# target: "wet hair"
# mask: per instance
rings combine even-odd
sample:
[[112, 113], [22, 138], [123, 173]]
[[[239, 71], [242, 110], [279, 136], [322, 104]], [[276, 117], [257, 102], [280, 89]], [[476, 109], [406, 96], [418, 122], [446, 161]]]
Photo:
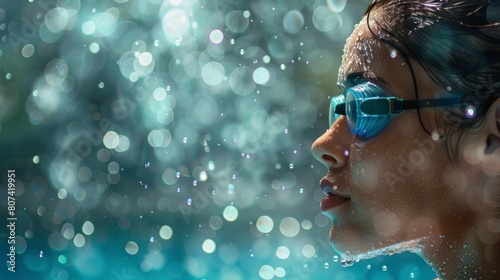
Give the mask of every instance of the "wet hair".
[[[451, 160], [458, 155], [458, 148], [464, 132], [482, 126], [486, 113], [490, 107], [500, 96], [500, 1], [485, 0], [374, 0], [365, 13], [370, 31], [376, 38], [392, 47], [406, 60], [413, 79], [416, 97], [418, 100], [418, 89], [412, 66], [408, 57], [418, 62], [436, 83], [451, 93], [459, 96], [462, 106], [444, 108], [436, 119], [437, 127], [446, 127], [445, 131], [438, 132], [446, 142], [446, 147]], [[370, 25], [370, 16], [374, 19], [377, 29]], [[418, 113], [421, 124], [425, 131], [431, 134], [421, 121], [419, 109]], [[371, 13], [375, 10], [381, 11], [375, 18]], [[457, 133], [457, 137], [448, 137]]]

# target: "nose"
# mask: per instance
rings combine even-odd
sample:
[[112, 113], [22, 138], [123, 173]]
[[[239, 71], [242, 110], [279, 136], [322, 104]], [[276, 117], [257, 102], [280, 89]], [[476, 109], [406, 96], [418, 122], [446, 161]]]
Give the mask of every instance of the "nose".
[[350, 141], [352, 137], [344, 117], [341, 117], [322, 135], [313, 143], [311, 148], [313, 155], [316, 159], [324, 164], [329, 168], [341, 168], [347, 165], [349, 153]]

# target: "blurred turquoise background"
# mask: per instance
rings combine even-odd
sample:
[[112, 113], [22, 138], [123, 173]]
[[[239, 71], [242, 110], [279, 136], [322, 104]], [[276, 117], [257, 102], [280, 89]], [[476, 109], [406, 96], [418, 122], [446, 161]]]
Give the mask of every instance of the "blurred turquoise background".
[[433, 279], [435, 275], [422, 259], [408, 253], [362, 261], [344, 268], [326, 240], [331, 223], [319, 210], [319, 200], [323, 197], [318, 181], [327, 171], [310, 153], [311, 143], [327, 129], [328, 97], [338, 94], [336, 79], [345, 40], [361, 17], [369, 1], [324, 0], [256, 1], [228, 0], [93, 0], [1, 0], [0, 5], [0, 167], [1, 174], [0, 219], [7, 225], [7, 170], [16, 170], [16, 273], [9, 272], [7, 262], [9, 232], [4, 225], [0, 231], [1, 279], [221, 279], [226, 280], [263, 279]]

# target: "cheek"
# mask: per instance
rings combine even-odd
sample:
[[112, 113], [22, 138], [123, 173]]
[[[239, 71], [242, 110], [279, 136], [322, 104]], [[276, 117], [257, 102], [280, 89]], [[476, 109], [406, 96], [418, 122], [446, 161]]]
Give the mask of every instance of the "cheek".
[[[439, 204], [439, 200], [447, 197], [451, 191], [459, 192], [463, 190], [463, 186], [454, 174], [449, 166], [443, 145], [435, 142], [427, 136], [416, 141], [405, 135], [397, 135], [397, 137], [384, 137], [374, 142], [355, 146], [352, 150], [350, 163], [352, 184], [351, 191], [366, 209], [371, 208], [385, 208], [390, 209], [397, 208], [406, 209], [411, 212], [424, 206], [433, 207]], [[449, 184], [452, 179], [455, 184]], [[450, 185], [454, 187], [449, 189]]]

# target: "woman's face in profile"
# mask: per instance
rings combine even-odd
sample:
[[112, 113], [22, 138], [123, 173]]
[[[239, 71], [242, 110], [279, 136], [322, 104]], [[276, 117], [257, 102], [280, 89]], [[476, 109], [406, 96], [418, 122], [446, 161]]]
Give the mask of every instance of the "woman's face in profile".
[[[330, 194], [328, 199], [322, 201], [322, 210], [333, 222], [330, 238], [335, 249], [344, 255], [358, 257], [368, 257], [367, 252], [371, 252], [404, 242], [413, 241], [421, 245], [443, 237], [456, 238], [461, 227], [467, 227], [473, 218], [470, 203], [466, 200], [475, 198], [468, 193], [467, 180], [476, 176], [473, 172], [466, 173], [467, 164], [452, 164], [435, 123], [435, 108], [421, 110], [421, 119], [426, 128], [433, 133], [429, 135], [423, 129], [416, 111], [406, 111], [394, 117], [387, 127], [373, 137], [366, 139], [351, 134], [345, 116], [340, 117], [312, 146], [314, 156], [328, 167], [328, 173], [321, 182], [324, 192]], [[416, 100], [412, 77], [407, 64], [401, 55], [387, 45], [375, 39], [368, 29], [365, 17], [355, 29], [346, 46], [342, 64], [339, 71], [339, 83], [344, 91], [354, 84], [345, 85], [351, 75], [363, 76], [359, 82], [370, 81], [383, 88], [387, 96], [394, 96], [407, 100]], [[412, 61], [419, 92], [419, 99], [433, 99], [442, 97], [446, 90], [434, 83], [420, 66]]]

